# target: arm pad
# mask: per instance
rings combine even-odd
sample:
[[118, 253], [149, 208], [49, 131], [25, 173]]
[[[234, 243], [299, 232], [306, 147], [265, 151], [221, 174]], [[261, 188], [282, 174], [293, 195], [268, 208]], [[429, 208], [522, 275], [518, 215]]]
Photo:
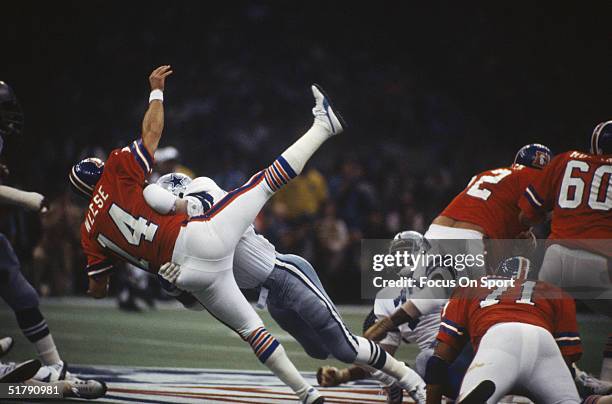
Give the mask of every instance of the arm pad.
[[170, 213], [174, 210], [176, 201], [178, 197], [174, 195], [160, 186], [156, 184], [149, 184], [143, 191], [143, 195], [145, 200], [150, 207], [159, 213], [164, 215]]
[[35, 192], [28, 192], [24, 191], [14, 188], [8, 186], [0, 185], [0, 202], [15, 205], [21, 206], [31, 210], [40, 210], [45, 196]]
[[439, 357], [435, 355], [432, 355], [427, 362], [425, 378], [425, 382], [429, 385], [444, 385], [448, 382], [448, 377], [449, 363]]

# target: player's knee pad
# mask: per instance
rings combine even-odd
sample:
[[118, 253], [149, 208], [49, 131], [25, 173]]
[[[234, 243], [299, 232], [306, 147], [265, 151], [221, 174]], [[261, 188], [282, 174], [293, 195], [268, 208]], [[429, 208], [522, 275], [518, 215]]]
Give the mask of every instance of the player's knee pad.
[[35, 342], [47, 336], [50, 332], [47, 323], [38, 307], [34, 307], [14, 312], [19, 326], [24, 334], [31, 342]]
[[459, 404], [485, 404], [490, 397], [495, 393], [495, 385], [493, 381], [489, 380], [484, 380], [464, 397], [459, 399], [457, 402]]

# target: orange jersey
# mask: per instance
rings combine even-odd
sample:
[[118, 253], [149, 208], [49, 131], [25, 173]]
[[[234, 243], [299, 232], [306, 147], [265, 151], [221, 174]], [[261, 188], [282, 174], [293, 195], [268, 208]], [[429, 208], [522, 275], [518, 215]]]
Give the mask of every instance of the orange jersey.
[[514, 322], [526, 323], [544, 328], [553, 335], [564, 356], [582, 353], [580, 337], [578, 332], [574, 299], [555, 286], [541, 281], [523, 280], [516, 279], [514, 287], [482, 288], [457, 288], [442, 312], [442, 320], [437, 339], [446, 343], [459, 351], [470, 337], [474, 351], [477, 351], [480, 340], [493, 325], [501, 323]]
[[187, 215], [162, 215], [153, 210], [146, 202], [143, 196], [143, 190], [145, 183], [145, 176], [149, 174], [153, 163], [152, 157], [140, 140], [133, 142], [130, 146], [112, 151], [104, 167], [103, 173], [95, 188], [81, 228], [81, 244], [88, 261], [87, 270], [89, 277], [110, 271], [113, 267], [112, 261], [118, 260], [130, 263], [155, 274], [161, 265], [171, 260], [176, 239], [183, 222], [187, 219]]
[[[541, 176], [537, 178], [529, 185], [519, 203], [520, 207], [528, 219], [535, 220], [547, 212], [552, 211], [550, 239], [612, 239], [612, 156], [593, 155], [576, 151], [570, 151], [556, 156], [544, 169]], [[612, 256], [612, 250], [609, 243], [604, 243], [599, 244], [589, 243], [583, 247], [608, 256]]]
[[520, 224], [518, 218], [520, 210], [518, 204], [520, 198], [528, 184], [537, 178], [541, 172], [540, 170], [516, 164], [509, 167], [490, 170], [474, 176], [464, 191], [457, 195], [440, 215], [449, 217], [455, 220], [472, 223], [482, 227], [488, 237], [495, 239], [512, 239], [529, 228]]

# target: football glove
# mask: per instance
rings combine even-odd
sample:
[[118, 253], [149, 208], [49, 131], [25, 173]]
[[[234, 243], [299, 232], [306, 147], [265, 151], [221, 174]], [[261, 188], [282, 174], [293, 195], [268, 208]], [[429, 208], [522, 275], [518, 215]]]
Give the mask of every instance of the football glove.
[[350, 375], [348, 369], [339, 369], [335, 367], [327, 366], [323, 366], [318, 369], [317, 374], [317, 380], [320, 386], [325, 387], [332, 387], [337, 386], [350, 380]]
[[160, 269], [158, 272], [158, 279], [162, 287], [169, 295], [174, 296], [178, 296], [182, 291], [174, 285], [180, 273], [180, 265], [169, 262], [160, 267]]
[[375, 342], [377, 342], [383, 339], [389, 331], [395, 328], [392, 320], [388, 317], [384, 317], [377, 321], [365, 331], [364, 337]]

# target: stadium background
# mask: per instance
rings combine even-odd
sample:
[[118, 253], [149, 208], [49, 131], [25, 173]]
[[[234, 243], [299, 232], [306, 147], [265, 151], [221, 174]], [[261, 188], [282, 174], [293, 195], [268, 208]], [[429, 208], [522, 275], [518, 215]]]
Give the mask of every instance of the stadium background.
[[[388, 238], [402, 228], [423, 229], [477, 171], [509, 164], [519, 146], [536, 141], [549, 145], [555, 152], [588, 147], [588, 136], [597, 122], [610, 118], [611, 65], [609, 7], [605, 2], [516, 4], [483, 2], [469, 6], [457, 3], [418, 4], [403, 2], [233, 2], [229, 4], [202, 2], [46, 2], [24, 1], [3, 3], [0, 18], [0, 77], [15, 89], [26, 115], [25, 133], [18, 139], [8, 139], [1, 157], [12, 171], [7, 184], [48, 195], [53, 212], [43, 217], [4, 207], [0, 228], [9, 235], [22, 260], [24, 272], [44, 296], [83, 295], [85, 289], [84, 258], [80, 252], [78, 230], [84, 206], [68, 192], [67, 170], [76, 160], [92, 153], [103, 155], [137, 137], [148, 94], [147, 76], [156, 65], [170, 63], [175, 71], [166, 88], [166, 125], [162, 146], [174, 145], [181, 153], [180, 162], [198, 174], [210, 176], [225, 188], [233, 188], [269, 161], [309, 125], [312, 100], [307, 85], [316, 81], [329, 91], [350, 125], [350, 130], [317, 153], [304, 180], [287, 195], [275, 197], [258, 218], [259, 229], [275, 243], [279, 251], [299, 253], [312, 261], [335, 302], [360, 303], [357, 261], [361, 238]], [[119, 336], [112, 342], [141, 340], [173, 321], [189, 323], [200, 314], [157, 312], [137, 320], [106, 305], [98, 311], [93, 308], [62, 306], [62, 302], [44, 307], [61, 350], [77, 349], [65, 357], [83, 363], [149, 364], [170, 359], [169, 365], [187, 366], [201, 337], [192, 334], [181, 348], [148, 357], [146, 344], [136, 351], [130, 342], [107, 359], [104, 352], [93, 354], [77, 339], [103, 342], [100, 332]], [[595, 334], [586, 340], [598, 344], [608, 324], [589, 319], [586, 328]], [[595, 371], [599, 349], [590, 354], [587, 369]], [[358, 330], [362, 313], [349, 314], [349, 323]], [[1, 323], [12, 323], [10, 312], [0, 307]], [[250, 355], [241, 366], [257, 367]], [[216, 363], [227, 361], [221, 349]], [[312, 368], [304, 357], [299, 366]], [[24, 357], [27, 346], [16, 352]], [[219, 329], [221, 338], [230, 331]]]

